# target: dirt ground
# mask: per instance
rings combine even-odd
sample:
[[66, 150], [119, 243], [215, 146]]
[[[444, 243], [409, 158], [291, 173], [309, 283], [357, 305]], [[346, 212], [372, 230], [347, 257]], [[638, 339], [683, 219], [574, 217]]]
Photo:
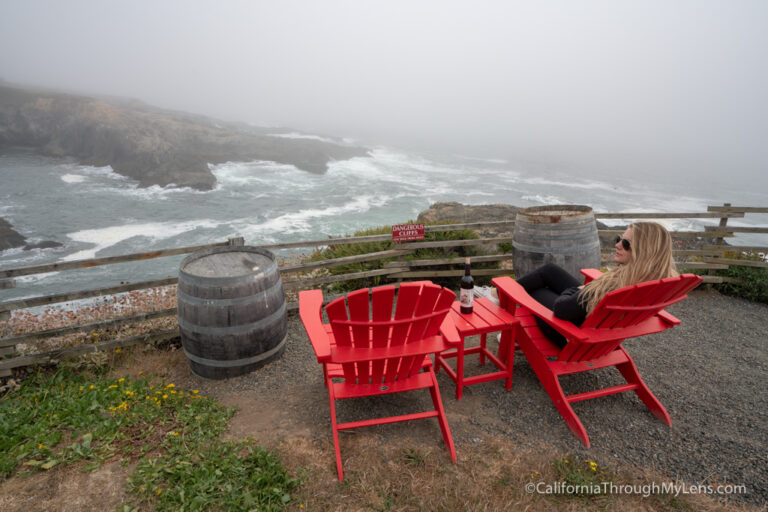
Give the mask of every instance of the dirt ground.
[[[643, 482], [679, 479], [686, 466], [681, 464], [681, 474], [670, 470], [664, 457], [678, 450], [691, 429], [700, 427], [692, 421], [708, 421], [721, 415], [715, 410], [691, 409], [689, 396], [678, 396], [673, 374], [646, 361], [644, 353], [631, 351], [651, 389], [656, 391], [674, 419], [672, 430], [661, 424], [634, 398], [601, 398], [578, 410], [596, 448], [584, 450], [566, 427], [521, 355], [516, 358], [514, 387], [507, 393], [501, 380], [465, 388], [463, 400], [455, 401], [453, 384], [442, 371], [438, 379], [458, 457], [457, 466], [452, 466], [435, 421], [420, 421], [376, 427], [341, 433], [341, 449], [346, 479], [344, 484], [337, 483], [326, 391], [322, 383], [322, 373], [296, 315], [290, 315], [288, 347], [283, 357], [248, 375], [224, 381], [203, 380], [192, 374], [182, 350], [134, 350], [127, 353], [112, 372], [116, 376], [155, 375], [183, 389], [195, 389], [239, 410], [230, 421], [227, 439], [253, 438], [265, 448], [277, 451], [290, 471], [306, 478], [300, 497], [310, 511], [313, 496], [325, 505], [314, 509], [345, 510], [371, 510], [387, 508], [375, 492], [370, 502], [350, 505], [349, 485], [365, 486], [370, 473], [380, 474], [390, 468], [400, 468], [403, 454], [417, 454], [440, 471], [454, 471], [467, 481], [501, 472], [514, 473], [512, 487], [522, 488], [532, 471], [544, 471], [553, 459], [577, 452]], [[126, 479], [134, 468], [114, 459], [93, 472], [81, 472], [83, 466], [56, 468], [24, 478], [14, 477], [0, 485], [0, 511], [61, 511], [113, 510], [126, 500]], [[427, 409], [429, 401], [425, 394], [412, 393], [340, 402], [339, 415], [342, 421]], [[673, 312], [685, 321], [674, 337], [650, 341], [647, 358], [658, 361], [665, 356], [657, 351], [671, 339], [686, 341], [690, 336], [702, 348], [705, 341], [695, 330], [696, 315], [707, 318], [731, 299], [701, 293], [686, 301], [695, 314], [689, 321], [684, 307]], [[752, 331], [766, 323], [765, 306], [739, 302], [727, 306], [739, 308], [755, 322]], [[682, 453], [695, 464], [707, 464], [707, 457], [717, 457], [700, 442], [692, 453]], [[501, 493], [497, 502], [469, 509], [502, 511], [498, 507], [514, 504], [515, 495]], [[758, 497], [722, 509], [766, 510]], [[717, 441], [732, 446], [736, 437], [725, 421]], [[720, 510], [709, 497], [695, 497], [696, 509]], [[751, 412], [746, 409], [739, 412], [751, 424], [765, 416], [764, 411]], [[551, 503], [547, 501], [523, 502], [532, 510], [546, 510]], [[708, 403], [715, 403], [713, 396], [722, 385], [701, 392]], [[765, 468], [752, 467], [753, 483], [763, 478]], [[476, 364], [468, 363], [468, 375], [482, 371]], [[641, 501], [637, 511], [657, 508]], [[764, 366], [758, 364], [756, 378], [763, 379]], [[711, 321], [707, 320], [703, 335], [714, 330]], [[622, 446], [622, 439], [633, 436], [638, 439]], [[655, 453], [634, 453], [636, 443], [643, 450]], [[755, 349], [755, 357], [763, 358], [764, 349]], [[716, 332], [712, 343], [722, 343]], [[411, 479], [420, 477], [415, 470]]]

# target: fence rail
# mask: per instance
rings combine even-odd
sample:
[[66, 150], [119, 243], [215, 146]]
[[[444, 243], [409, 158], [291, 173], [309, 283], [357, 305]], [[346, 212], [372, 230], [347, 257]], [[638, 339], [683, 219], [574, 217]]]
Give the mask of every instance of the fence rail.
[[[434, 269], [430, 267], [461, 264], [464, 259], [455, 257], [412, 260], [403, 259], [418, 249], [490, 246], [513, 242], [511, 237], [488, 238], [404, 243], [393, 244], [391, 249], [364, 254], [318, 261], [280, 265], [285, 290], [290, 291], [356, 279], [383, 277], [392, 281], [459, 276], [464, 272], [460, 269]], [[708, 206], [707, 212], [681, 213], [636, 212], [632, 213], [595, 213], [596, 219], [719, 219], [719, 226], [705, 226], [704, 231], [681, 231], [671, 233], [675, 239], [711, 238], [714, 242], [695, 249], [680, 249], [673, 252], [681, 269], [699, 269], [720, 270], [735, 265], [768, 268], [768, 262], [743, 260], [725, 256], [744, 251], [768, 253], [767, 246], [735, 246], [726, 244], [725, 239], [734, 237], [736, 233], [768, 234], [768, 227], [727, 226], [729, 218], [742, 218], [747, 214], [766, 214], [768, 208], [732, 206], [726, 203], [722, 206]], [[10, 375], [12, 369], [84, 353], [143, 343], [153, 339], [164, 339], [176, 334], [176, 329], [144, 335], [21, 356], [15, 353], [16, 346], [22, 344], [35, 345], [42, 340], [80, 332], [90, 332], [175, 315], [176, 307], [151, 312], [17, 335], [0, 339], [0, 366], [0, 377]], [[0, 290], [14, 288], [17, 284], [14, 278], [38, 274], [79, 269], [186, 254], [215, 247], [244, 245], [244, 239], [237, 237], [224, 242], [81, 260], [0, 270]], [[177, 276], [164, 279], [123, 284], [115, 286], [0, 302], [0, 321], [8, 319], [12, 311], [34, 307], [177, 284]], [[260, 246], [273, 250], [378, 242], [391, 242], [390, 234], [356, 237], [343, 237], [280, 243]], [[304, 273], [336, 266], [392, 259], [397, 260], [384, 262], [380, 269], [314, 277], [299, 277]], [[426, 226], [425, 231], [429, 232], [514, 226], [514, 218], [498, 221]], [[473, 257], [473, 262], [502, 262], [512, 258], [511, 252]], [[475, 276], [492, 276], [511, 273], [509, 269], [498, 267], [472, 270]], [[710, 274], [703, 276], [706, 283], [723, 283], [733, 279]], [[599, 229], [601, 237], [623, 233], [618, 228]], [[296, 309], [296, 303], [289, 303], [289, 309]], [[698, 261], [684, 261], [692, 256]]]

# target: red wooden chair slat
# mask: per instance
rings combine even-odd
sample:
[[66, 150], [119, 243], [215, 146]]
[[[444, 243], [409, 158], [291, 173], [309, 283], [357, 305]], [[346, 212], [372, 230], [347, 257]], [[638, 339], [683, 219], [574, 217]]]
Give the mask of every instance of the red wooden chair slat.
[[[332, 428], [339, 481], [343, 479], [343, 474], [338, 436], [339, 430], [433, 417], [437, 417], [443, 438], [450, 451], [452, 462], [456, 460], [453, 442], [448, 426], [429, 354], [440, 352], [461, 341], [452, 323], [444, 321], [456, 296], [453, 292], [428, 282], [402, 283], [395, 303], [395, 288], [391, 286], [375, 289], [371, 292], [367, 289], [358, 290], [331, 302], [325, 308], [330, 325], [322, 323], [322, 292], [315, 290], [299, 292], [300, 317], [319, 361], [323, 366], [325, 384], [328, 389]], [[337, 423], [334, 402], [339, 399], [386, 394], [417, 389], [429, 389], [434, 409], [423, 413], [408, 414], [347, 423]]]
[[[435, 310], [437, 299], [441, 292], [442, 288], [436, 285], [431, 284], [423, 286], [418, 303], [414, 312], [414, 318], [421, 318], [414, 320], [407, 336], [407, 343], [419, 340], [430, 336], [427, 329], [434, 317], [427, 316]], [[417, 371], [421, 364], [417, 357], [413, 357], [402, 362], [400, 370], [398, 374], [398, 378], [404, 378]], [[442, 321], [444, 315], [438, 320]]]
[[[372, 291], [372, 318], [375, 323], [372, 329], [372, 346], [378, 348], [388, 347], [391, 333], [391, 326], [378, 323], [385, 322], [391, 318], [394, 305], [395, 289], [394, 285], [385, 287], [377, 288]], [[386, 361], [374, 361], [372, 364], [372, 383], [378, 383], [382, 381], [386, 365]]]
[[[352, 337], [352, 346], [356, 348], [368, 348], [370, 345], [370, 326], [368, 325], [369, 319], [369, 296], [367, 288], [366, 290], [359, 290], [348, 294], [347, 298], [349, 313], [349, 319], [358, 322], [363, 322], [367, 325], [351, 325]], [[357, 363], [352, 363], [352, 371], [357, 375], [358, 383], [363, 384], [369, 383], [370, 379], [370, 361], [364, 361]]]
[[[680, 276], [642, 283], [608, 293], [587, 317], [580, 327], [555, 317], [553, 313], [530, 297], [520, 285], [507, 276], [492, 280], [498, 289], [502, 307], [515, 314], [521, 325], [517, 341], [534, 371], [568, 426], [586, 446], [590, 445], [586, 431], [570, 405], [573, 402], [633, 390], [653, 414], [670, 426], [671, 421], [665, 409], [642, 380], [631, 358], [621, 346], [624, 339], [659, 332], [680, 323], [676, 318], [665, 312], [664, 308], [685, 298], [687, 293], [701, 283], [702, 277], [687, 274]], [[559, 375], [589, 371], [607, 367], [616, 367], [628, 384], [568, 396], [564, 394], [559, 382]], [[544, 337], [536, 322], [538, 316], [566, 337], [568, 343], [561, 349]], [[586, 283], [601, 275], [593, 269], [585, 269]]]

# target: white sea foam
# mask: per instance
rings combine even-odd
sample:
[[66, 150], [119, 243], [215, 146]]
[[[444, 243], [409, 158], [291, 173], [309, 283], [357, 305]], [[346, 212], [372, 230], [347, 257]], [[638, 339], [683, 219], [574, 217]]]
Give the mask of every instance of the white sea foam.
[[64, 164], [60, 166], [69, 171], [61, 176], [61, 180], [70, 184], [76, 184], [85, 183], [91, 192], [102, 194], [106, 192], [119, 194], [148, 201], [164, 200], [175, 194], [203, 194], [210, 191], [202, 191], [188, 187], [180, 187], [174, 184], [170, 184], [165, 186], [155, 185], [148, 187], [140, 187], [138, 181], [114, 172], [111, 166], [98, 167], [73, 164]]
[[346, 214], [356, 214], [365, 212], [373, 208], [384, 204], [390, 199], [384, 195], [374, 196], [368, 195], [358, 197], [342, 205], [324, 208], [310, 208], [284, 214], [277, 217], [260, 222], [255, 222], [242, 219], [231, 223], [237, 232], [243, 233], [246, 237], [263, 238], [264, 234], [273, 233], [291, 234], [315, 231], [316, 220], [321, 218], [342, 216]]
[[339, 184], [345, 186], [358, 185], [367, 189], [380, 189], [385, 187], [389, 190], [393, 188], [417, 193], [446, 194], [465, 189], [465, 187], [455, 187], [455, 178], [471, 177], [461, 169], [436, 163], [419, 156], [413, 156], [380, 147], [371, 151], [368, 156], [330, 163], [327, 177], [339, 180]]
[[539, 177], [529, 177], [523, 178], [519, 181], [530, 185], [545, 186], [555, 186], [569, 188], [603, 190], [614, 191], [618, 188], [616, 186], [608, 183], [596, 181], [568, 181], [568, 182]]
[[266, 134], [269, 136], [282, 138], [295, 139], [305, 139], [316, 140], [324, 142], [337, 144], [337, 141], [331, 138], [308, 134], [304, 134], [299, 132], [290, 132], [288, 133], [278, 133]]
[[76, 164], [64, 164], [60, 167], [70, 172], [68, 174], [86, 175], [96, 177], [104, 177], [118, 181], [126, 181], [131, 179], [117, 173], [113, 170], [111, 166], [92, 166]]
[[175, 195], [201, 195], [209, 193], [211, 191], [199, 190], [189, 187], [179, 187], [174, 184], [170, 184], [165, 186], [155, 185], [148, 187], [139, 187], [138, 184], [132, 183], [128, 186], [120, 189], [121, 194], [148, 201], [166, 200]]
[[328, 186], [329, 181], [326, 176], [312, 174], [299, 169], [292, 165], [278, 163], [270, 161], [255, 161], [251, 162], [232, 162], [210, 167], [217, 180], [217, 186], [213, 192], [219, 193], [223, 192], [229, 197], [246, 197], [250, 199], [256, 199], [278, 194], [284, 197], [289, 197], [301, 194], [312, 194], [319, 187]]
[[73, 184], [77, 183], [81, 183], [86, 180], [86, 176], [81, 175], [77, 174], [65, 174], [61, 176], [61, 180], [67, 183]]
[[548, 195], [541, 195], [537, 194], [535, 195], [526, 195], [522, 196], [522, 199], [541, 204], [545, 205], [550, 204], [567, 204], [556, 196]]
[[130, 224], [78, 231], [67, 235], [72, 241], [93, 244], [94, 247], [74, 253], [62, 258], [62, 261], [68, 261], [92, 258], [96, 256], [100, 251], [126, 240], [137, 237], [147, 238], [154, 242], [165, 239], [200, 228], [215, 228], [222, 223], [205, 219], [201, 220], [178, 222], [169, 222]]

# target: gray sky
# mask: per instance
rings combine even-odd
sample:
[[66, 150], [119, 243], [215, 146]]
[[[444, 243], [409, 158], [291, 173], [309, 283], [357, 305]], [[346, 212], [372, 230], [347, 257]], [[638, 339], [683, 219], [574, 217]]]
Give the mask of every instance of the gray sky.
[[273, 1], [78, 1], [2, 0], [0, 7], [0, 77], [15, 82], [134, 97], [158, 106], [202, 113], [226, 119], [288, 126], [305, 131], [362, 138], [371, 143], [518, 161], [543, 162], [585, 172], [633, 173], [656, 178], [667, 172], [691, 176], [701, 172], [768, 183], [768, 1], [727, 0], [593, 1], [341, 1], [337, 0]]

